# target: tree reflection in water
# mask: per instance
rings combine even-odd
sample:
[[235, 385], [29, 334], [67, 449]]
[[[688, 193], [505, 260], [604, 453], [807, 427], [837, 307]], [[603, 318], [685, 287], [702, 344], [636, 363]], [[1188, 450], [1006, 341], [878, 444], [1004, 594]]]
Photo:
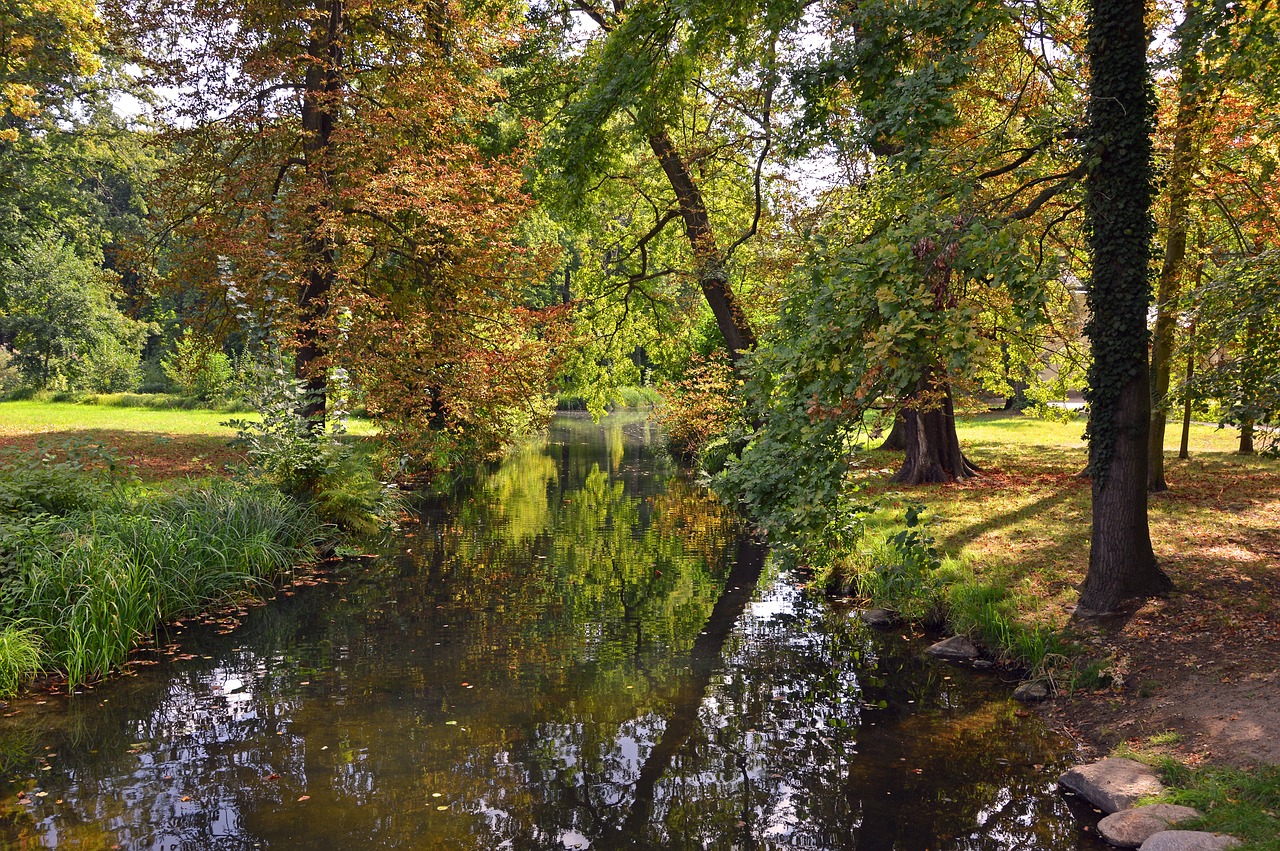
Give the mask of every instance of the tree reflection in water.
[[[0, 726], [0, 739], [46, 746], [14, 748], [0, 845], [218, 849], [280, 848], [531, 849], [571, 848], [1075, 849], [1088, 842], [1049, 785], [1061, 758], [1059, 744], [966, 672], [938, 667], [802, 594], [766, 560], [765, 550], [706, 492], [673, 474], [655, 435], [641, 418], [612, 416], [598, 426], [583, 418], [558, 418], [548, 438], [515, 454], [457, 501], [432, 508], [387, 557], [354, 571], [344, 585], [311, 589], [258, 610], [232, 635], [201, 634], [183, 641], [194, 658], [112, 682], [51, 713], [33, 707]], [[216, 688], [232, 677], [247, 686], [227, 695]]]

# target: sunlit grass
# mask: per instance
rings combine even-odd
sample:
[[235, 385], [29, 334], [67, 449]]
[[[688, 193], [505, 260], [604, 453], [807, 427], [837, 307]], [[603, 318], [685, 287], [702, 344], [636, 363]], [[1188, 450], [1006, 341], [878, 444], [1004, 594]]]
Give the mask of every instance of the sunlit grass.
[[[144, 407], [38, 401], [0, 401], [0, 437], [10, 437], [103, 430], [176, 435], [201, 435], [231, 438], [235, 436], [235, 429], [223, 424], [230, 419], [256, 419], [254, 414], [232, 413], [206, 409], [153, 409]], [[348, 432], [356, 436], [369, 436], [377, 433], [376, 424], [367, 419], [351, 418], [348, 422]]]
[[[1051, 422], [1018, 415], [989, 414], [963, 420], [957, 425], [964, 452], [983, 469], [983, 476], [962, 484], [901, 488], [886, 481], [902, 460], [900, 453], [872, 451], [867, 459], [865, 480], [870, 493], [882, 500], [883, 510], [870, 519], [861, 551], [836, 560], [831, 586], [892, 605], [915, 617], [942, 606], [954, 628], [980, 639], [1005, 657], [1034, 669], [1059, 651], [1052, 638], [1069, 620], [1088, 565], [1091, 525], [1089, 480], [1079, 475], [1087, 463], [1083, 421]], [[1170, 428], [1165, 468], [1171, 491], [1151, 496], [1149, 513], [1155, 554], [1180, 588], [1191, 589], [1226, 570], [1248, 575], [1274, 569], [1260, 540], [1280, 533], [1280, 461], [1235, 455], [1236, 433], [1196, 424], [1191, 432], [1189, 461], [1176, 459], [1180, 429]], [[898, 585], [886, 588], [884, 579], [860, 574], [892, 562], [883, 542], [900, 527], [907, 505], [924, 503], [929, 530], [943, 559], [933, 575], [909, 580], [890, 572]], [[1240, 599], [1241, 606], [1272, 606], [1276, 600]]]

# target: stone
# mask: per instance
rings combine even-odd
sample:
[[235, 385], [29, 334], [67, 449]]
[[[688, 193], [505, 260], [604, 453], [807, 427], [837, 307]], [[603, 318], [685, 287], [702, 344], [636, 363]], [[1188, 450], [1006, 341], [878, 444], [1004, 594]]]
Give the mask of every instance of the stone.
[[1168, 830], [1151, 835], [1140, 847], [1140, 851], [1223, 851], [1241, 844], [1239, 839], [1229, 835], [1198, 831]]
[[1022, 682], [1013, 693], [1013, 698], [1025, 703], [1044, 701], [1050, 697], [1050, 691], [1048, 685], [1041, 680]]
[[1169, 804], [1154, 804], [1116, 812], [1103, 818], [1098, 824], [1098, 831], [1109, 844], [1125, 848], [1137, 848], [1152, 835], [1168, 830], [1172, 825], [1201, 816], [1199, 812], [1192, 808]]
[[1094, 763], [1072, 767], [1059, 777], [1060, 785], [1076, 793], [1090, 803], [1108, 814], [1131, 808], [1139, 798], [1160, 794], [1164, 788], [1151, 768], [1136, 761], [1122, 758], [1106, 758]]
[[890, 629], [897, 625], [899, 621], [898, 616], [893, 612], [887, 609], [881, 608], [870, 608], [859, 612], [860, 619], [869, 626], [878, 629]]
[[993, 661], [986, 659], [976, 659], [973, 663], [973, 668], [977, 670], [988, 670], [993, 668], [995, 664]]
[[934, 644], [924, 650], [926, 654], [933, 657], [946, 660], [965, 661], [975, 659], [979, 654], [977, 647], [966, 637], [957, 635]]

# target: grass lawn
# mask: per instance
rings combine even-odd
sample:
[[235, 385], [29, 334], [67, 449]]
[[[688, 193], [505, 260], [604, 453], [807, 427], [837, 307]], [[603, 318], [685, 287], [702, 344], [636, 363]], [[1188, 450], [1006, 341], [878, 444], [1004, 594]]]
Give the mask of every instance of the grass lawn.
[[[105, 445], [120, 459], [127, 459], [132, 470], [145, 481], [218, 474], [228, 465], [242, 460], [242, 454], [228, 445], [236, 430], [222, 424], [231, 419], [253, 419], [254, 414], [236, 414], [200, 409], [155, 409], [69, 402], [9, 401], [0, 403], [0, 459], [9, 452], [33, 450], [38, 447], [56, 450], [73, 441]], [[369, 420], [351, 420], [349, 431], [356, 436], [368, 436], [377, 431]]]
[[[961, 420], [958, 428], [963, 451], [983, 469], [982, 476], [962, 484], [921, 486], [905, 489], [884, 482], [900, 463], [900, 453], [872, 452], [870, 488], [898, 510], [915, 501], [928, 507], [929, 529], [942, 552], [970, 568], [979, 580], [1008, 591], [1016, 600], [1019, 617], [1026, 623], [1059, 628], [1068, 620], [1087, 567], [1090, 535], [1090, 482], [1078, 475], [1087, 463], [1082, 421], [1059, 423], [1000, 413]], [[1236, 433], [1199, 424], [1191, 429], [1190, 460], [1177, 460], [1178, 428], [1170, 428], [1166, 472], [1170, 491], [1150, 497], [1150, 520], [1155, 554], [1183, 591], [1228, 592], [1231, 603], [1244, 612], [1272, 610], [1279, 601], [1271, 584], [1277, 571], [1274, 555], [1280, 536], [1280, 460], [1235, 455]], [[887, 527], [897, 519], [891, 514], [881, 519]]]

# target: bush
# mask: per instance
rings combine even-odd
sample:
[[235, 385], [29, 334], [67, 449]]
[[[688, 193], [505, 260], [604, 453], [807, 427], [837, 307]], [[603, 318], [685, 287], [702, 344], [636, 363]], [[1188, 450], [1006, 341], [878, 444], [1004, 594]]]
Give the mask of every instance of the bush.
[[298, 412], [305, 397], [303, 387], [290, 379], [267, 382], [253, 402], [262, 420], [231, 420], [226, 424], [238, 429], [236, 444], [244, 448], [249, 461], [247, 480], [269, 484], [293, 498], [307, 501], [320, 519], [345, 531], [371, 535], [389, 526], [401, 507], [397, 491], [378, 477], [372, 456], [357, 453], [345, 436], [346, 413], [341, 408], [342, 392], [333, 393], [327, 432], [317, 434]]
[[0, 630], [0, 695], [11, 695], [40, 672], [42, 655], [40, 640], [33, 628], [12, 624]]
[[677, 381], [665, 382], [657, 388], [662, 401], [655, 411], [673, 452], [681, 457], [694, 458], [713, 437], [725, 435], [742, 418], [740, 405], [736, 395], [739, 384], [727, 355], [719, 352], [705, 357], [693, 356], [684, 377]]
[[100, 393], [133, 391], [141, 383], [140, 352], [137, 346], [124, 344], [118, 337], [108, 336], [99, 340], [87, 353], [81, 382], [89, 390]]
[[100, 445], [81, 440], [73, 440], [54, 446], [40, 445], [33, 451], [9, 456], [0, 467], [0, 516], [33, 516], [41, 514], [61, 515], [90, 509], [100, 503], [112, 478], [124, 476], [124, 466], [110, 451]]
[[164, 372], [185, 394], [207, 400], [226, 394], [230, 389], [234, 371], [231, 360], [211, 337], [195, 333], [186, 328], [182, 337], [175, 342], [174, 350], [163, 358], [161, 364]]

